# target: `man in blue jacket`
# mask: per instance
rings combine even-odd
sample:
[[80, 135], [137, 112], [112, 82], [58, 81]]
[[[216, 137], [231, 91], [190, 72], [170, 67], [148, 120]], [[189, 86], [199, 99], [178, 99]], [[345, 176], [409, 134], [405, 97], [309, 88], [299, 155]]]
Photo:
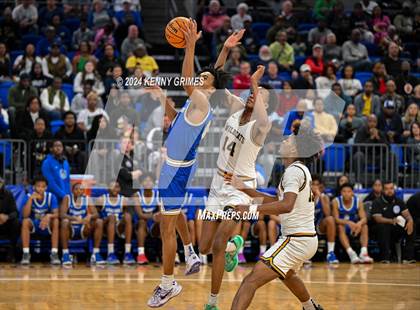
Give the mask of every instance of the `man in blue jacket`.
[[63, 155], [63, 150], [64, 150], [62, 142], [59, 140], [54, 140], [52, 145], [51, 154], [48, 154], [42, 164], [42, 173], [48, 182], [48, 190], [56, 196], [59, 202], [66, 196], [70, 194], [70, 167], [68, 162]]

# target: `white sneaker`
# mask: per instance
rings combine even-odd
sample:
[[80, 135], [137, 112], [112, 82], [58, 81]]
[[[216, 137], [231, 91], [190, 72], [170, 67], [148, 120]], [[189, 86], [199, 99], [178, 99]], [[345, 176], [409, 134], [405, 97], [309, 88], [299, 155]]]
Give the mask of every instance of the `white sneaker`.
[[182, 290], [182, 286], [180, 285], [175, 281], [173, 281], [173, 284], [171, 289], [167, 290], [164, 289], [159, 285], [156, 287], [151, 297], [148, 301], [147, 305], [150, 307], [155, 308], [160, 307], [167, 303], [170, 299], [179, 295]]
[[185, 275], [191, 275], [191, 274], [199, 272], [200, 270], [201, 261], [199, 257], [194, 253], [187, 258], [186, 262], [186, 266]]
[[199, 254], [199, 255], [201, 262], [202, 265], [207, 265], [208, 263], [208, 259], [207, 255], [205, 255]]
[[354, 254], [350, 256], [350, 260], [352, 264], [357, 264], [361, 263], [361, 261], [357, 255], [357, 254], [354, 253]]
[[360, 254], [359, 257], [360, 263], [369, 264], [373, 263], [373, 259], [366, 253], [367, 254]]

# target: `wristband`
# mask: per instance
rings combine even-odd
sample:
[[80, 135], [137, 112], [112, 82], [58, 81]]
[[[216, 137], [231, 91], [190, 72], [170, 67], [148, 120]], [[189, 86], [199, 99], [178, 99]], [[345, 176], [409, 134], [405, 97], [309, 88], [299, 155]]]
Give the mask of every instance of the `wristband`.
[[256, 204], [252, 204], [254, 205], [250, 205], [249, 208], [249, 212], [252, 213], [257, 213], [258, 205]]

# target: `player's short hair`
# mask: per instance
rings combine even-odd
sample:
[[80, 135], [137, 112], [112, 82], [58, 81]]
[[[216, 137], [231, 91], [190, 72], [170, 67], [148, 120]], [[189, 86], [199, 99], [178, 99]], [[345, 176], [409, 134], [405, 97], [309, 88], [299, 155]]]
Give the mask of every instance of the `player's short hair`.
[[197, 76], [204, 72], [208, 72], [212, 74], [214, 77], [214, 81], [213, 86], [217, 89], [224, 89], [226, 88], [231, 77], [230, 73], [229, 73], [225, 71], [220, 67], [215, 68], [212, 64], [211, 66], [205, 67], [197, 73]]
[[299, 121], [294, 125], [293, 132], [297, 153], [298, 154], [297, 159], [307, 164], [310, 163], [319, 157], [320, 153], [323, 148], [323, 142], [321, 136], [318, 134], [311, 128], [309, 123], [305, 121]]
[[33, 179], [33, 183], [32, 181], [33, 185], [34, 185], [39, 182], [43, 182], [48, 185], [48, 181], [47, 180], [42, 174], [40, 174], [36, 175]]
[[389, 184], [393, 184], [394, 186], [394, 182], [392, 180], [388, 179], [382, 182], [383, 185]]
[[354, 188], [353, 184], [349, 183], [345, 183], [341, 185], [339, 190], [340, 190], [341, 193], [342, 189], [347, 188], [351, 188], [349, 189], [354, 190]]

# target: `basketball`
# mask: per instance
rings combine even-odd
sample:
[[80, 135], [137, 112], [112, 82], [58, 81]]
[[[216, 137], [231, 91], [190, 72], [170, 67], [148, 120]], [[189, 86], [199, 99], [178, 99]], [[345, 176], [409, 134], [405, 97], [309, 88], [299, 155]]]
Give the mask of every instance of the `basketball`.
[[170, 45], [171, 45], [176, 48], [184, 48], [186, 43], [185, 42], [184, 34], [181, 30], [181, 28], [185, 29], [190, 21], [189, 20], [188, 18], [182, 17], [176, 17], [170, 21], [167, 25], [165, 29], [165, 36]]

